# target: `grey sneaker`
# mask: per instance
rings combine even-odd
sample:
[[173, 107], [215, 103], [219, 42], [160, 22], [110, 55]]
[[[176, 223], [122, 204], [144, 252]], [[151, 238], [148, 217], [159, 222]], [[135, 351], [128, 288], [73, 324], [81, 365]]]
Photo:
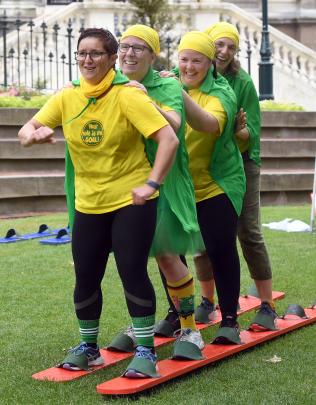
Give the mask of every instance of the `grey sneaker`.
[[132, 327], [130, 325], [126, 330], [117, 335], [107, 347], [107, 349], [112, 351], [129, 352], [134, 352], [134, 351], [136, 347], [136, 338]]
[[64, 361], [56, 366], [68, 370], [75, 371], [84, 370], [88, 370], [92, 366], [98, 366], [104, 364], [104, 361], [100, 353], [98, 345], [95, 349], [84, 342], [81, 342], [80, 344], [70, 349]]
[[205, 346], [202, 336], [199, 330], [194, 330], [187, 328], [188, 329], [183, 329], [180, 331], [180, 335], [177, 337], [177, 341], [185, 342], [189, 342], [194, 344], [201, 350], [203, 350]]
[[205, 346], [203, 339], [201, 335], [200, 331], [198, 331], [187, 328], [188, 329], [182, 329], [174, 344], [172, 359], [181, 359], [196, 360], [203, 359], [203, 356], [201, 352]]
[[202, 297], [202, 300], [200, 305], [196, 307], [195, 312], [195, 321], [199, 323], [203, 323], [206, 324], [211, 322], [215, 320], [217, 316], [217, 314], [215, 304], [210, 302], [206, 297]]
[[262, 302], [260, 307], [254, 319], [250, 325], [249, 330], [257, 331], [258, 332], [272, 330], [276, 330], [276, 320], [278, 316], [274, 309], [271, 307], [269, 303], [264, 301], [265, 302]]
[[150, 377], [152, 378], [159, 377], [159, 374], [157, 372], [157, 357], [155, 353], [154, 348], [150, 348], [142, 346], [137, 346], [134, 357], [124, 373], [122, 377], [133, 378], [146, 378]]

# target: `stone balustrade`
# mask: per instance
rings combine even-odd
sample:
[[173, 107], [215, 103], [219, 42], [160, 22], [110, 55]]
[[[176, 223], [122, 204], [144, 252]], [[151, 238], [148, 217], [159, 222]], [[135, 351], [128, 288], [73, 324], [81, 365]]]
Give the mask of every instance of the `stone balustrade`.
[[[76, 48], [76, 41], [81, 28], [91, 26], [104, 27], [117, 34], [125, 29], [132, 12], [124, 2], [86, 0], [81, 3], [73, 3], [63, 7], [59, 7], [54, 11], [47, 6], [45, 13], [33, 20], [32, 35], [32, 40], [34, 47], [32, 54], [34, 60], [32, 72], [29, 60], [30, 56], [30, 34], [28, 26], [21, 26], [20, 39], [20, 75], [23, 83], [24, 79], [30, 87], [29, 77], [33, 75], [43, 82], [43, 53], [46, 53], [46, 83], [49, 88], [56, 88], [60, 87], [69, 80], [68, 70], [70, 64], [73, 78], [77, 78], [78, 70], [72, 55]], [[173, 43], [172, 50], [176, 49], [176, 43], [184, 32], [191, 29], [204, 29], [211, 24], [220, 20], [227, 20], [238, 26], [241, 36], [241, 42], [240, 59], [243, 67], [248, 70], [249, 57], [251, 52], [250, 67], [254, 83], [258, 88], [258, 63], [260, 59], [260, 50], [262, 23], [259, 19], [233, 4], [219, 1], [215, 2], [211, 1], [188, 2], [184, 1], [169, 1], [175, 22], [170, 30], [164, 36], [169, 35]], [[291, 101], [304, 106], [307, 110], [316, 111], [316, 52], [270, 26], [270, 34], [272, 53], [272, 61], [274, 65], [274, 94], [276, 99]], [[17, 56], [17, 40], [18, 34], [15, 30], [7, 36], [7, 52], [11, 49], [15, 50], [7, 66], [7, 74], [12, 76], [16, 83], [16, 67], [12, 62]], [[69, 44], [67, 34], [69, 21], [71, 21], [71, 52], [69, 52]], [[44, 41], [42, 25], [45, 20], [47, 34]], [[57, 36], [53, 33], [57, 23], [59, 27]], [[0, 55], [3, 55], [3, 46], [0, 42]], [[176, 51], [171, 60], [176, 64]], [[27, 58], [22, 53], [24, 49], [28, 50]], [[1, 65], [0, 70], [0, 78], [4, 77]], [[63, 62], [59, 61], [63, 52]], [[166, 54], [166, 47], [162, 44], [164, 49]], [[52, 55], [51, 60], [47, 55]], [[59, 78], [54, 77], [58, 74]]]

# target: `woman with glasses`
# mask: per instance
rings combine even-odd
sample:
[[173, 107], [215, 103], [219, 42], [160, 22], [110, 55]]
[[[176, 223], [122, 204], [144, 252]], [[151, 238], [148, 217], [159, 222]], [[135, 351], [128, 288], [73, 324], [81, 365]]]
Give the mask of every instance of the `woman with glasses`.
[[[202, 357], [201, 350], [205, 347], [200, 333], [197, 329], [194, 318], [194, 283], [192, 275], [187, 267], [181, 260], [179, 255], [198, 252], [203, 245], [197, 220], [194, 195], [194, 190], [188, 166], [188, 157], [184, 138], [185, 120], [184, 107], [181, 84], [172, 78], [161, 78], [158, 72], [152, 69], [152, 65], [160, 51], [159, 34], [153, 29], [144, 25], [137, 24], [127, 29], [121, 37], [119, 47], [119, 63], [122, 73], [135, 82], [129, 84], [133, 86], [140, 83], [153, 101], [156, 107], [172, 126], [176, 132], [179, 142], [176, 158], [160, 189], [157, 223], [151, 254], [156, 260], [167, 281], [167, 288], [179, 314], [180, 320], [176, 327], [170, 327], [162, 332], [172, 336], [176, 329], [181, 329], [174, 345], [173, 357], [179, 357], [194, 360]], [[136, 344], [133, 330], [128, 329], [122, 334], [117, 336], [108, 348], [124, 351], [131, 351]], [[157, 151], [156, 145], [150, 140], [145, 139], [146, 150], [150, 163], [154, 162]]]
[[[216, 51], [216, 68], [226, 79], [236, 94], [238, 110], [243, 109], [247, 117], [247, 125], [240, 130], [235, 132], [236, 141], [242, 154], [247, 184], [242, 210], [238, 222], [238, 238], [251, 276], [254, 280], [262, 305], [251, 323], [250, 328], [257, 331], [271, 330], [275, 329], [275, 320], [277, 316], [275, 312], [275, 307], [272, 297], [272, 272], [269, 257], [261, 231], [260, 216], [260, 141], [261, 119], [259, 100], [251, 77], [241, 68], [236, 56], [239, 46], [239, 33], [235, 26], [226, 22], [219, 22], [211, 26], [205, 31], [215, 43]], [[202, 303], [197, 309], [197, 319], [207, 319], [214, 304], [214, 283], [211, 264], [205, 253], [195, 257], [196, 269], [201, 288], [202, 298]]]
[[[133, 326], [138, 332], [136, 336], [138, 347], [153, 346], [153, 338], [156, 306], [154, 290], [147, 274], [147, 261], [155, 229], [158, 190], [173, 161], [179, 141], [168, 123], [152, 104], [151, 100], [138, 89], [123, 86], [127, 79], [113, 69], [117, 56], [118, 43], [109, 31], [95, 28], [83, 31], [79, 37], [76, 56], [81, 74], [79, 87], [64, 89], [50, 99], [47, 103], [18, 133], [22, 146], [30, 146], [37, 143], [56, 143], [52, 128], [62, 125], [75, 173], [76, 208], [72, 236], [72, 251], [74, 260], [76, 281], [74, 293], [74, 306], [79, 325], [81, 343], [70, 350], [60, 367], [71, 370], [87, 369], [103, 363], [97, 343], [102, 305], [101, 285], [110, 251], [114, 253], [118, 271], [123, 284], [127, 304]], [[144, 150], [143, 137], [153, 139], [158, 145], [155, 162], [151, 168]], [[156, 370], [153, 366], [148, 372], [156, 376]]]

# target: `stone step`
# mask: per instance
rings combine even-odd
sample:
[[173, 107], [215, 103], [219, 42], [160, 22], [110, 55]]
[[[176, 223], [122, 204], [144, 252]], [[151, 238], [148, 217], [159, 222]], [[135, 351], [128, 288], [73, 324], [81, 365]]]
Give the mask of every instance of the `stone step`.
[[23, 173], [17, 172], [5, 173], [1, 173], [0, 178], [1, 199], [41, 196], [64, 196], [64, 171], [52, 173], [53, 172]]
[[0, 173], [5, 174], [3, 173], [26, 172], [39, 172], [39, 171], [43, 172], [48, 171], [48, 172], [63, 171], [65, 166], [64, 158], [54, 159], [15, 159], [17, 160], [9, 159], [0, 159]]
[[261, 170], [261, 191], [265, 192], [266, 191], [274, 192], [283, 191], [295, 191], [293, 190], [312, 192], [313, 186], [314, 170], [302, 170], [300, 169], [295, 171], [293, 170]]
[[261, 156], [264, 160], [265, 157], [273, 158], [271, 157], [289, 158], [306, 157], [310, 157], [314, 159], [316, 155], [316, 139], [300, 139], [296, 138], [284, 139], [266, 138], [261, 141]]
[[287, 169], [296, 170], [313, 170], [315, 165], [315, 158], [306, 157], [299, 157], [295, 158], [295, 157], [290, 158], [284, 157], [280, 159], [279, 157], [271, 157], [267, 156], [261, 159], [262, 163], [261, 170], [289, 170]]
[[274, 127], [266, 127], [262, 128], [261, 135], [261, 142], [267, 138], [274, 139], [288, 139], [295, 138], [304, 140], [305, 139], [315, 139], [315, 128], [308, 128], [310, 127], [300, 128], [283, 126], [282, 128]]
[[305, 128], [309, 127], [314, 128], [316, 127], [316, 117], [315, 112], [297, 111], [290, 112], [286, 111], [268, 111], [270, 112], [262, 111], [262, 127], [267, 128], [271, 127], [280, 128]]
[[32, 215], [49, 213], [54, 212], [67, 212], [66, 201], [65, 196], [57, 196], [51, 195], [49, 196], [23, 197], [17, 198], [0, 199], [0, 218], [27, 216], [32, 216]]
[[[25, 147], [21, 146], [19, 141], [17, 138], [13, 139], [7, 138], [9, 139], [0, 139], [0, 159], [12, 159], [13, 161], [16, 159], [26, 159], [30, 160], [41, 159], [49, 159], [64, 158], [65, 152], [65, 143], [63, 139], [58, 139], [56, 144], [46, 144], [34, 145], [31, 147]], [[29, 163], [32, 164], [32, 162]]]
[[311, 204], [310, 194], [305, 191], [298, 191], [300, 190], [291, 191], [275, 191], [274, 192], [268, 191], [261, 191], [260, 195], [260, 199], [261, 205], [265, 206], [288, 205], [294, 205]]

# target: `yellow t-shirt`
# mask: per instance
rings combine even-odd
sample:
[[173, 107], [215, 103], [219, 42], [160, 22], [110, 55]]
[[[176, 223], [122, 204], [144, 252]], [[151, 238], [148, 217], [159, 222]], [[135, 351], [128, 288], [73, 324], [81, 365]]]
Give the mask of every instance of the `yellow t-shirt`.
[[[224, 192], [211, 177], [210, 172], [210, 163], [215, 141], [217, 140], [217, 136], [213, 134], [195, 131], [187, 124], [186, 131], [186, 143], [189, 156], [189, 166], [193, 181], [195, 192], [196, 201], [198, 202], [218, 195], [224, 193]], [[220, 129], [220, 133], [222, 133], [227, 121], [227, 115], [219, 99], [216, 97], [203, 93], [198, 89], [189, 89], [189, 94], [196, 103], [207, 112], [212, 114], [217, 119]]]
[[[142, 136], [150, 137], [154, 132], [169, 124], [162, 116], [153, 105], [151, 99], [138, 89], [121, 85], [116, 85], [104, 96], [97, 100], [96, 104], [92, 104], [77, 118], [67, 123], [81, 112], [88, 102], [78, 87], [71, 89], [65, 89], [52, 97], [33, 118], [43, 125], [53, 128], [59, 125], [63, 125], [63, 130], [74, 166], [75, 172], [76, 208], [79, 212], [96, 214], [110, 212], [125, 206], [132, 204], [132, 189], [145, 183], [151, 171], [146, 154]], [[155, 193], [152, 198], [156, 197], [159, 193]]]
[[248, 150], [249, 148], [249, 137], [247, 140], [243, 140], [237, 137], [236, 138], [237, 144], [240, 151], [242, 153]]

